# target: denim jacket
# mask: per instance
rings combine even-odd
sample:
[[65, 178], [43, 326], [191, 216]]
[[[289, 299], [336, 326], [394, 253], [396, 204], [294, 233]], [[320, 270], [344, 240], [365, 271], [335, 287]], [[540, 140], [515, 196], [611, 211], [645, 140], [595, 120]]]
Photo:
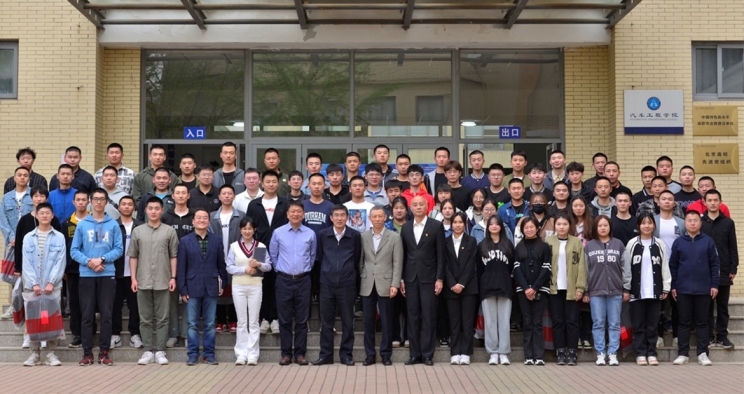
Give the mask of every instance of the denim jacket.
[[0, 231], [2, 231], [6, 245], [15, 239], [16, 234], [16, 230], [20, 217], [32, 211], [33, 209], [33, 203], [30, 194], [30, 187], [23, 196], [20, 206], [15, 198], [15, 190], [12, 190], [4, 195], [2, 199], [2, 212], [0, 212]]
[[43, 290], [47, 283], [52, 283], [55, 288], [61, 288], [62, 284], [62, 280], [66, 265], [66, 243], [63, 234], [53, 229], [48, 233], [44, 249], [44, 257], [43, 262], [40, 258], [38, 239], [38, 227], [23, 238], [23, 263], [22, 276], [24, 289], [30, 290], [35, 285], [39, 285]]
[[530, 206], [529, 201], [524, 200], [524, 206], [523, 210], [524, 214], [520, 216], [518, 216], [512, 205], [511, 201], [503, 205], [498, 209], [498, 213], [499, 217], [503, 220], [504, 224], [512, 234], [514, 233], [516, 226], [520, 218], [524, 216], [528, 216], [530, 211], [529, 210]]

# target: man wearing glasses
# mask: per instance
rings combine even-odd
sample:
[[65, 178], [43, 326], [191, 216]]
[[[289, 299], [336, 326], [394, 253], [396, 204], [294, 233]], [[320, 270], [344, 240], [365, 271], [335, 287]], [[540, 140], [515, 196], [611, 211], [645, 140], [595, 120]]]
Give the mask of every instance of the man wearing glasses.
[[511, 197], [507, 189], [503, 184], [504, 178], [504, 169], [502, 165], [494, 162], [488, 169], [488, 174], [490, 185], [486, 190], [488, 198], [496, 202], [497, 206], [500, 207], [510, 201]]
[[216, 211], [221, 205], [218, 194], [217, 188], [213, 186], [214, 173], [210, 165], [200, 165], [196, 170], [198, 186], [190, 191], [189, 204], [192, 209], [201, 208], [205, 208], [209, 213]]

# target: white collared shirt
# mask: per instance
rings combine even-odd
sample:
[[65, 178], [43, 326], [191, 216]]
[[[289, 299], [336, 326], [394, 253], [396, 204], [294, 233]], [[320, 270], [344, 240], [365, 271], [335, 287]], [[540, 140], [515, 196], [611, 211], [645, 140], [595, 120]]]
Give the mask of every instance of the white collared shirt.
[[459, 252], [462, 240], [462, 233], [459, 238], [455, 236], [455, 235], [453, 232], [452, 236], [454, 247], [455, 252], [457, 257], [459, 257]]
[[345, 226], [341, 233], [338, 233], [334, 226], [334, 233], [335, 237], [339, 243], [345, 233], [346, 228]]
[[419, 243], [424, 230], [425, 225], [428, 217], [424, 217], [422, 221], [420, 223], [418, 222], [414, 219], [413, 228], [413, 230], [415, 238], [417, 244]]
[[372, 235], [373, 239], [374, 251], [376, 253], [378, 251], [380, 242], [381, 242], [382, 236], [384, 231], [384, 227], [380, 232], [380, 234], [378, 235], [373, 232]]

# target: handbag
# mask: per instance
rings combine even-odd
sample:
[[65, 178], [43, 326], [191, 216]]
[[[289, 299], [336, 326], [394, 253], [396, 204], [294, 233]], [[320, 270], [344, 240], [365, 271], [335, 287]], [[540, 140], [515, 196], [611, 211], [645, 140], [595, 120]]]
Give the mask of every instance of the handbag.
[[9, 246], [6, 250], [6, 252], [2, 262], [1, 272], [0, 277], [3, 281], [12, 285], [16, 283], [18, 277], [15, 276], [15, 249], [13, 246]]

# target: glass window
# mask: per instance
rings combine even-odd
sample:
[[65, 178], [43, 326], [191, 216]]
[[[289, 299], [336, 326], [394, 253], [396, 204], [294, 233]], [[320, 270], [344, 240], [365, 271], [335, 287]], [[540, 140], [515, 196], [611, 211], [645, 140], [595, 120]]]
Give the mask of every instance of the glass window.
[[244, 94], [245, 60], [244, 52], [202, 51], [151, 51], [146, 54], [145, 63], [145, 89], [146, 111], [145, 139], [184, 139], [184, 126], [202, 126], [206, 128], [206, 139], [217, 139], [244, 140]]
[[696, 81], [696, 85], [695, 87], [696, 93], [713, 94], [717, 94], [717, 50], [714, 48], [696, 48], [695, 53]]
[[355, 64], [355, 137], [439, 137], [452, 135], [451, 126], [452, 86], [450, 53], [356, 53], [354, 58]]
[[722, 48], [721, 54], [722, 56], [721, 62], [722, 82], [722, 93], [730, 93], [739, 95], [744, 94], [744, 48]]
[[522, 127], [522, 138], [546, 138], [557, 139], [561, 138], [561, 115], [563, 111], [562, 88], [562, 78], [559, 52], [552, 50], [538, 51], [460, 51], [460, 118], [462, 123], [461, 138], [499, 138], [498, 126], [513, 125]]
[[13, 99], [17, 97], [18, 69], [18, 43], [12, 42], [0, 42], [0, 99], [7, 98]]
[[707, 44], [693, 46], [694, 99], [698, 100], [733, 99], [744, 99], [744, 44], [728, 44], [723, 45]]
[[256, 53], [253, 58], [253, 137], [349, 136], [349, 117], [350, 69], [348, 53]]

